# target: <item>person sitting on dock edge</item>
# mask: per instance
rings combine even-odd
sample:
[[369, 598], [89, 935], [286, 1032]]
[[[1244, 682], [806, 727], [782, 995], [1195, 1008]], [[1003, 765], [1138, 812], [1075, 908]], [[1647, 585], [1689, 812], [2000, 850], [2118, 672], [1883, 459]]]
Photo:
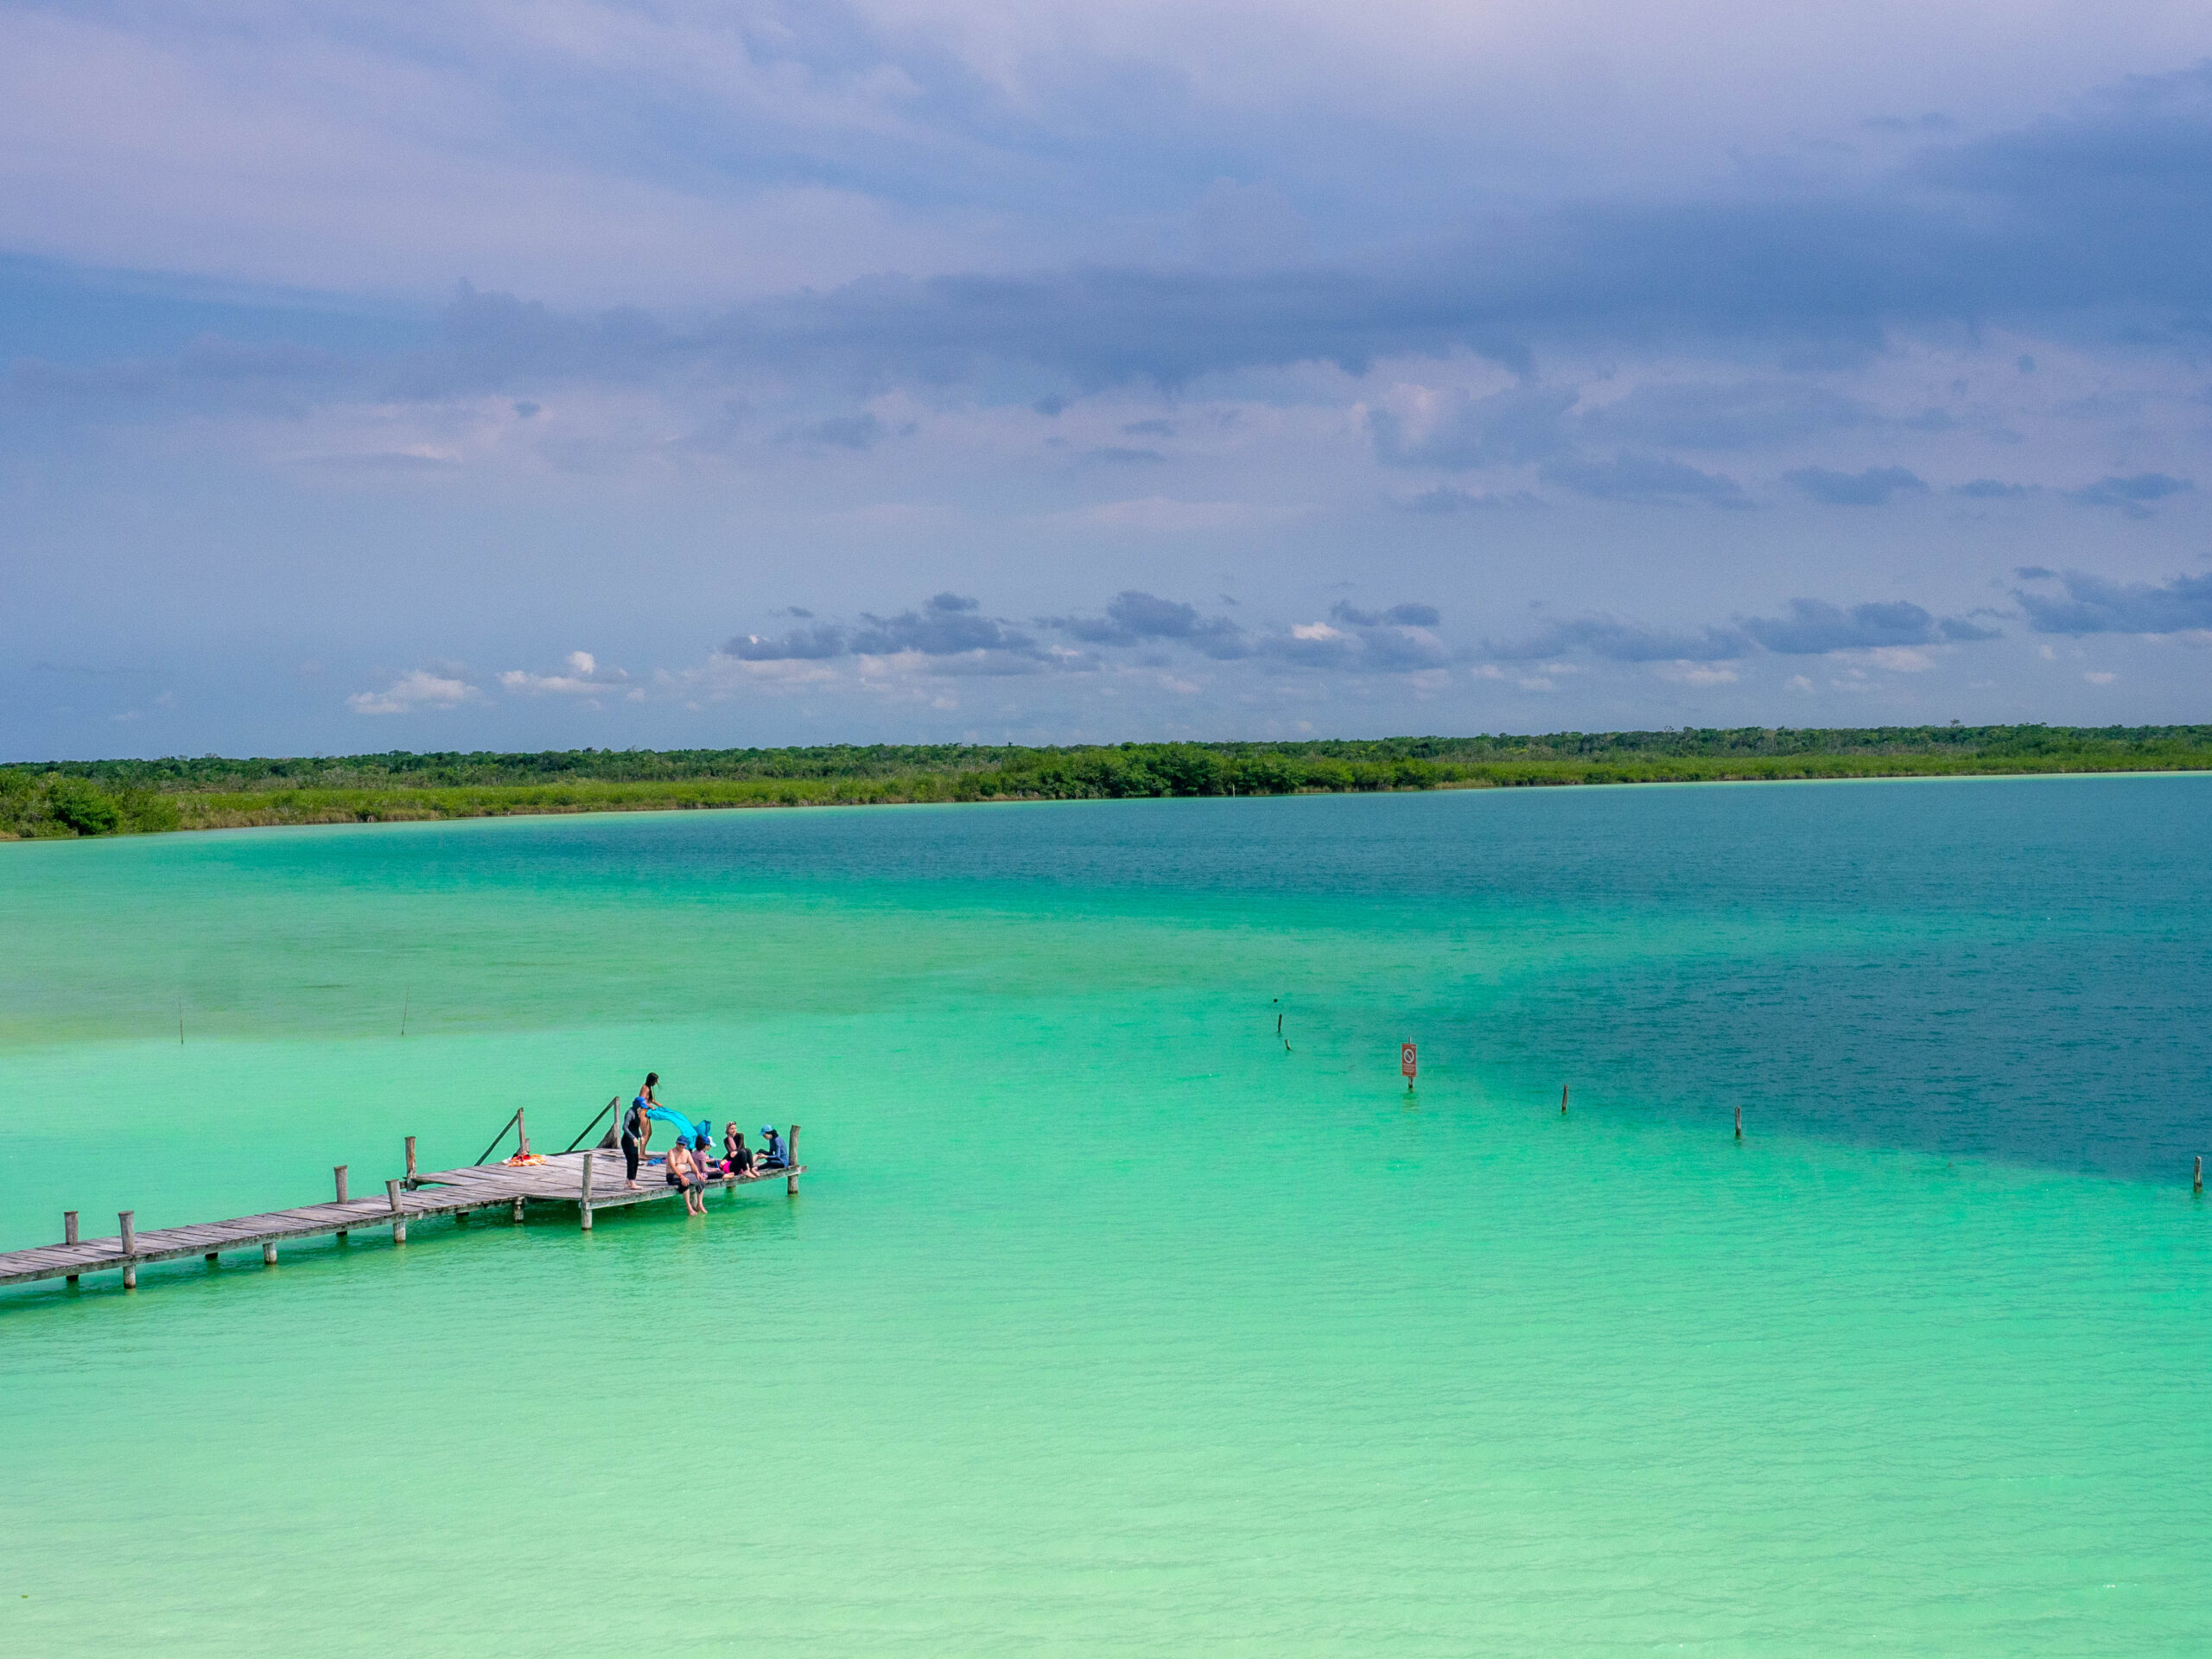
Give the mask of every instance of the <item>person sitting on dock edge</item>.
[[765, 1169], [782, 1168], [787, 1162], [780, 1139], [772, 1125], [764, 1125], [761, 1131], [764, 1140], [764, 1147], [760, 1160], [760, 1166]]
[[705, 1182], [703, 1175], [690, 1149], [680, 1141], [671, 1148], [666, 1159], [664, 1179], [669, 1185], [677, 1187], [682, 1191], [687, 1213], [698, 1216], [706, 1215], [703, 1199]]
[[733, 1179], [747, 1179], [754, 1178], [753, 1154], [747, 1146], [742, 1133], [737, 1130], [734, 1122], [728, 1122], [725, 1127], [723, 1168], [725, 1174]]

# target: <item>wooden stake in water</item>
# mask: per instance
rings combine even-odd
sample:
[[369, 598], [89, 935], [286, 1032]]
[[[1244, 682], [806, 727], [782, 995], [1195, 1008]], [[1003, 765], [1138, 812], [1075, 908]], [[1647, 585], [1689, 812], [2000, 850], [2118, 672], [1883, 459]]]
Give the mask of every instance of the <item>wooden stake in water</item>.
[[1567, 1116], [1568, 1111], [1569, 1091], [1571, 1085], [1563, 1084], [1561, 1100], [1561, 1116]]
[[184, 1032], [184, 1024], [181, 998], [178, 999], [178, 1024], [180, 1046], [183, 1046], [185, 1041]]
[[403, 997], [403, 1014], [400, 1033], [403, 1039], [406, 1034], [409, 999], [409, 991], [404, 988]]
[[137, 1265], [131, 1259], [135, 1252], [135, 1211], [119, 1211], [119, 1240], [122, 1255], [125, 1261], [124, 1282], [126, 1289], [135, 1289], [137, 1283]]
[[1735, 1109], [1735, 1120], [1734, 1138], [1739, 1141], [1743, 1138], [1742, 1116], [1742, 1109], [1739, 1103]]
[[2194, 1159], [2193, 1189], [2196, 1193], [2202, 1194], [2203, 1188], [2203, 1157], [2200, 1154]]
[[[336, 1201], [341, 1205], [348, 1202], [347, 1166], [334, 1166]], [[341, 1228], [335, 1235], [337, 1240], [343, 1242], [348, 1239], [348, 1231]]]

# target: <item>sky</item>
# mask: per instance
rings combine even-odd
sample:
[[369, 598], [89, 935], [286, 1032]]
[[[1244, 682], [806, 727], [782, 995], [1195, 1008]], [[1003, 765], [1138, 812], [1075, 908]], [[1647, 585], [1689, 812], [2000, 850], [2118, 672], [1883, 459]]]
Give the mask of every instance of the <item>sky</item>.
[[2142, 723], [2212, 721], [2212, 1], [1368, 0], [776, 3], [3, 3], [0, 22], [0, 758], [940, 741], [1041, 742], [1947, 722]]

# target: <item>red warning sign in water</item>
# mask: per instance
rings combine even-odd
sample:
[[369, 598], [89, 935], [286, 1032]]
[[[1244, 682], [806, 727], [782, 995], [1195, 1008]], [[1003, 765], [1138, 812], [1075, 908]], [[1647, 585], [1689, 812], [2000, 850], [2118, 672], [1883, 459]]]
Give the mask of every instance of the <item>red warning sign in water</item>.
[[1416, 1073], [1416, 1047], [1414, 1044], [1408, 1042], [1402, 1045], [1402, 1074], [1409, 1080], [1414, 1077]]

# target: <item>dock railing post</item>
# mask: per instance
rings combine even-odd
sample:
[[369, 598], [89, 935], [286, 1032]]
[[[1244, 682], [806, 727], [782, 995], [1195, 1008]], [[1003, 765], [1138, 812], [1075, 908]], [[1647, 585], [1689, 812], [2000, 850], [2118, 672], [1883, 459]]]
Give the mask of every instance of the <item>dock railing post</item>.
[[[64, 1216], [65, 1244], [74, 1245], [79, 1243], [79, 1211], [66, 1211]], [[79, 1282], [79, 1275], [72, 1274], [66, 1276], [66, 1283], [73, 1286]]]
[[595, 1154], [590, 1151], [585, 1151], [582, 1166], [580, 1200], [581, 1230], [591, 1230], [593, 1227], [592, 1193], [594, 1158]]
[[798, 1160], [797, 1149], [801, 1125], [793, 1123], [785, 1143], [785, 1159], [793, 1172], [787, 1176], [787, 1194], [795, 1196], [798, 1190]]
[[416, 1137], [411, 1135], [405, 1137], [405, 1180], [410, 1190], [415, 1184], [416, 1177]]
[[401, 1183], [397, 1179], [387, 1179], [387, 1194], [392, 1217], [393, 1238], [395, 1244], [404, 1244], [406, 1241], [406, 1226], [401, 1198]]
[[527, 1156], [530, 1151], [524, 1111], [518, 1108], [515, 1119], [518, 1141], [519, 1152], [521, 1155]]
[[135, 1289], [137, 1282], [137, 1266], [133, 1259], [136, 1245], [135, 1211], [123, 1211], [118, 1213], [121, 1254], [124, 1262], [124, 1285], [127, 1289]]
[[[336, 1202], [342, 1205], [348, 1201], [348, 1166], [341, 1165], [334, 1167]], [[337, 1230], [335, 1236], [340, 1242], [346, 1241], [349, 1230], [342, 1228]]]

